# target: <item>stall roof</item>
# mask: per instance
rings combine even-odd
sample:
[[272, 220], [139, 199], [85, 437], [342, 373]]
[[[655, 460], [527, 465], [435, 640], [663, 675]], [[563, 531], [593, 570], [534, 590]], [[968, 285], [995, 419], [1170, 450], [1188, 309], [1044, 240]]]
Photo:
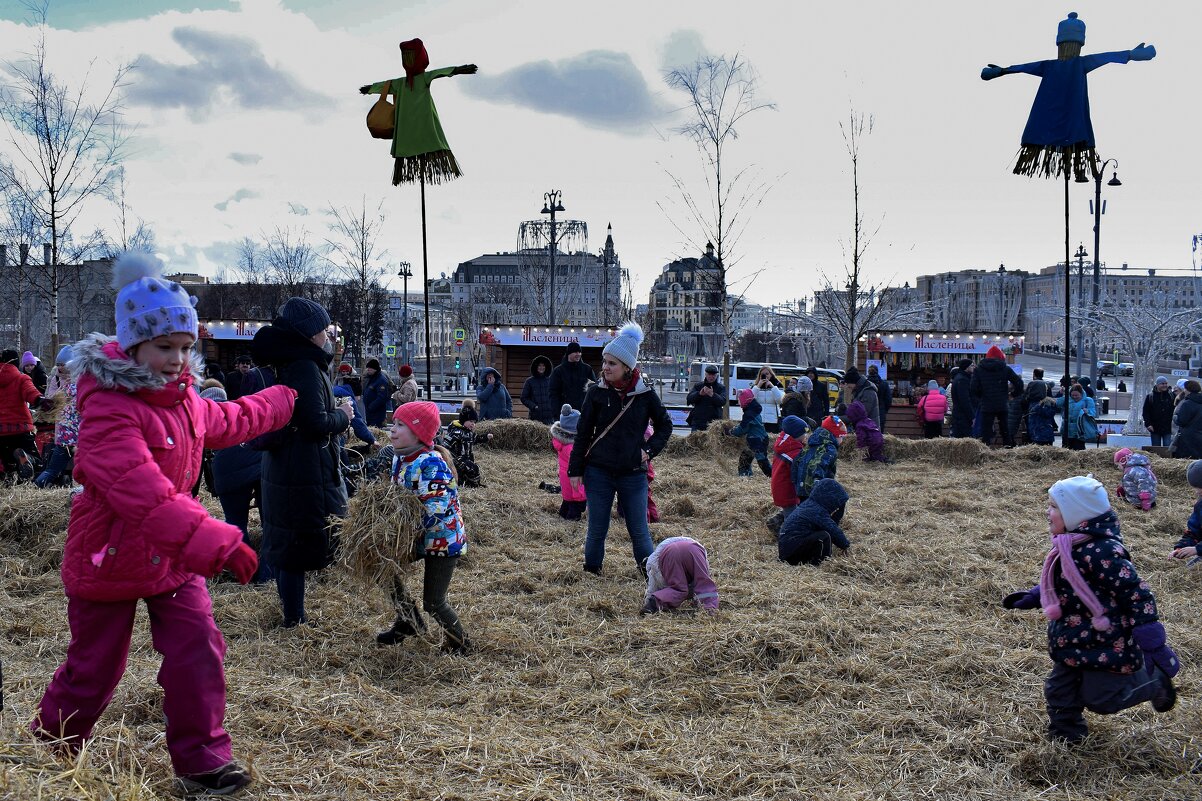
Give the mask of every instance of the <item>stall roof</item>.
[[482, 326], [478, 339], [479, 344], [506, 346], [564, 346], [573, 341], [578, 342], [581, 347], [603, 348], [615, 335], [615, 328], [603, 326]]

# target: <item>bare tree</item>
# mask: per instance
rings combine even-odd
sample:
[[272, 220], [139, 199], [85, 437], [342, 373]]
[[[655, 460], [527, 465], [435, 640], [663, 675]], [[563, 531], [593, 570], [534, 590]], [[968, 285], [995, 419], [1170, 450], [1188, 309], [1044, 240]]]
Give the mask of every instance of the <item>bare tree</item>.
[[137, 251], [154, 252], [156, 245], [154, 233], [144, 220], [133, 213], [128, 201], [125, 168], [119, 166], [114, 170], [115, 176], [112, 188], [112, 196], [117, 213], [114, 220], [113, 235], [106, 237], [106, 241], [102, 249], [105, 257], [113, 258], [127, 251]]
[[328, 209], [330, 234], [325, 240], [327, 251], [323, 258], [343, 277], [354, 311], [351, 319], [343, 320], [345, 338], [349, 350], [361, 361], [366, 358], [368, 345], [381, 343], [383, 316], [387, 310], [380, 305], [388, 302], [380, 284], [388, 269], [386, 261], [387, 251], [378, 250], [378, 240], [384, 229], [386, 218], [381, 200], [374, 211], [368, 211], [364, 197], [359, 209], [348, 207], [336, 208], [332, 206]]
[[774, 104], [757, 99], [758, 77], [752, 67], [738, 52], [732, 56], [702, 57], [691, 65], [671, 70], [665, 76], [666, 84], [687, 94], [690, 121], [674, 129], [695, 143], [701, 158], [705, 185], [704, 193], [691, 191], [683, 177], [671, 171], [666, 171], [677, 195], [679, 206], [670, 209], [663, 203], [658, 204], [693, 253], [704, 251], [712, 244], [714, 251], [713, 264], [704, 274], [718, 299], [714, 311], [719, 330], [724, 363], [729, 364], [733, 333], [732, 321], [741, 295], [731, 299], [731, 270], [738, 262], [737, 247], [753, 212], [760, 207], [772, 185], [761, 180], [750, 166], [733, 166], [728, 149], [739, 136], [739, 126], [754, 112], [775, 108]]
[[914, 299], [914, 290], [880, 285], [862, 287], [849, 272], [848, 279], [843, 288], [832, 287], [828, 279], [821, 290], [815, 293], [812, 311], [800, 317], [805, 340], [822, 339], [832, 340], [844, 349], [845, 367], [855, 366], [857, 342], [871, 331], [912, 328], [922, 326], [929, 318], [930, 306]]
[[[49, 304], [52, 348], [59, 349], [60, 294], [65, 282], [61, 266], [79, 260], [80, 253], [69, 255], [64, 252], [80, 214], [93, 198], [106, 196], [112, 185], [129, 135], [121, 120], [122, 90], [130, 65], [117, 66], [110, 81], [92, 98], [87, 74], [71, 88], [51, 73], [46, 42], [47, 6], [44, 2], [26, 5], [39, 31], [28, 58], [3, 65], [10, 76], [0, 88], [0, 119], [4, 124], [11, 149], [10, 158], [0, 161], [0, 190], [20, 196], [35, 213], [38, 225], [51, 242], [51, 260], [45, 273], [46, 283], [36, 288]], [[75, 240], [76, 250], [94, 242], [92, 236]]]
[[1169, 355], [1188, 350], [1197, 339], [1202, 327], [1202, 315], [1195, 306], [1178, 304], [1171, 295], [1163, 291], [1153, 291], [1141, 302], [1132, 303], [1129, 297], [1105, 299], [1097, 305], [1090, 305], [1081, 309], [1079, 322], [1092, 329], [1094, 337], [1114, 339], [1122, 351], [1129, 354], [1134, 366], [1131, 387], [1132, 401], [1123, 433], [1130, 435], [1143, 435], [1147, 433], [1142, 416], [1142, 399], [1152, 388], [1159, 361]]
[[302, 228], [297, 231], [277, 227], [272, 234], [264, 237], [265, 243], [261, 252], [265, 276], [270, 282], [279, 284], [289, 296], [312, 294], [317, 255], [308, 241], [308, 232]]

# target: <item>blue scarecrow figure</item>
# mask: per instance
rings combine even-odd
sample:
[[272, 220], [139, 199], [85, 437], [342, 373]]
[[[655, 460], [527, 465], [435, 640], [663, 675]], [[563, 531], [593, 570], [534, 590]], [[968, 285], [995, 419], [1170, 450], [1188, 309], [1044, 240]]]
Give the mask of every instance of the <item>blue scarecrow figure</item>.
[[1021, 73], [1039, 76], [1041, 80], [1021, 141], [1021, 146], [1013, 172], [1018, 175], [1051, 178], [1068, 173], [1078, 175], [1084, 172], [1087, 165], [1092, 169], [1097, 163], [1094, 134], [1090, 118], [1087, 83], [1088, 73], [1106, 64], [1151, 60], [1156, 54], [1155, 48], [1142, 43], [1131, 50], [1101, 53], [1084, 56], [1080, 55], [1085, 39], [1085, 23], [1073, 12], [1059, 24], [1057, 36], [1058, 56], [1056, 60], [1046, 60], [1004, 67], [990, 64], [980, 72], [982, 80], [990, 80], [1006, 74]]

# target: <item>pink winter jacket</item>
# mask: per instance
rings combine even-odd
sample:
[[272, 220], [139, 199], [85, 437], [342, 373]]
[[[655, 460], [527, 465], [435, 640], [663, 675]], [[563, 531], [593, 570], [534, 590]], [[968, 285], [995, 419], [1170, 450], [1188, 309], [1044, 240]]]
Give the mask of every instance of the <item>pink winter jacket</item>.
[[918, 400], [917, 411], [921, 419], [926, 422], [940, 422], [944, 419], [948, 406], [947, 398], [941, 392], [930, 390]]
[[574, 445], [574, 435], [568, 434], [557, 422], [551, 425], [552, 444], [558, 455], [559, 477], [561, 492], [561, 496], [564, 501], [586, 501], [586, 493], [583, 481], [578, 489], [572, 488], [568, 474], [568, 466]]
[[284, 426], [291, 417], [295, 393], [283, 384], [224, 404], [200, 398], [189, 374], [170, 386], [133, 361], [117, 345], [115, 339], [95, 333], [74, 346], [77, 359], [77, 399], [81, 422], [74, 477], [84, 488], [73, 500], [61, 575], [67, 596], [102, 602], [134, 599], [159, 594], [177, 587], [192, 575], [214, 576], [242, 539], [238, 528], [213, 518], [190, 493], [200, 471], [203, 448], [222, 449]]

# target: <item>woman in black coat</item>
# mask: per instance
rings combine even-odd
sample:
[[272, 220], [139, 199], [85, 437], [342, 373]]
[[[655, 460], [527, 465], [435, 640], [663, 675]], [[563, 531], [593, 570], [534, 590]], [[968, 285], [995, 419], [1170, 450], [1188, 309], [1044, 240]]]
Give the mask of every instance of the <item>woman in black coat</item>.
[[[663, 404], [637, 369], [638, 348], [643, 338], [643, 331], [636, 323], [627, 323], [620, 328], [615, 339], [604, 347], [601, 380], [586, 391], [567, 472], [572, 488], [578, 488], [583, 480], [587, 500], [588, 522], [584, 550], [584, 571], [597, 574], [601, 572], [606, 539], [615, 494], [623, 511], [635, 560], [641, 569], [653, 550], [647, 519], [647, 464], [665, 447], [672, 431], [672, 422]], [[649, 423], [654, 430], [648, 440], [645, 433]]]
[[1202, 459], [1202, 383], [1196, 380], [1188, 380], [1185, 386], [1185, 394], [1177, 405], [1174, 420], [1178, 428], [1172, 447], [1172, 455], [1177, 458]]
[[812, 386], [806, 417], [814, 421], [817, 425], [821, 425], [822, 420], [830, 414], [830, 399], [827, 384], [821, 381], [816, 369], [811, 368], [806, 371], [806, 376], [810, 379]]
[[304, 607], [305, 572], [324, 568], [332, 561], [334, 548], [328, 518], [346, 515], [347, 497], [340, 471], [338, 435], [348, 428], [352, 414], [349, 405], [335, 405], [327, 370], [332, 356], [324, 350], [330, 318], [318, 303], [294, 296], [283, 305], [277, 318], [256, 333], [251, 348], [257, 364], [270, 364], [275, 368], [276, 382], [293, 388], [298, 395], [290, 424], [263, 443], [261, 518], [263, 526], [262, 558], [274, 568], [283, 612], [284, 628], [307, 622]]

